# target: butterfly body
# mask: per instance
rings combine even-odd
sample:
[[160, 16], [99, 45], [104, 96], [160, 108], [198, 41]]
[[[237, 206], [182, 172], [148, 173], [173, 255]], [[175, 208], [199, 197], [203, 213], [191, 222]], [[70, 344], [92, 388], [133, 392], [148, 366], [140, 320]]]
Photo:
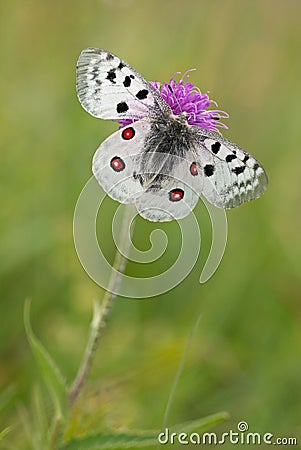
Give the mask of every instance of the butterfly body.
[[178, 162], [177, 158], [186, 158], [189, 150], [193, 148], [196, 143], [196, 131], [187, 122], [185, 115], [174, 116], [173, 114], [167, 117], [166, 116], [158, 117], [151, 121], [149, 133], [145, 136], [143, 156], [141, 160], [140, 173], [162, 174], [166, 175], [172, 173], [174, 169], [174, 165]]
[[222, 208], [232, 208], [246, 201], [259, 197], [267, 187], [267, 178], [263, 169], [255, 159], [238, 146], [225, 139], [218, 134], [190, 124], [187, 113], [174, 114], [171, 108], [155, 88], [130, 66], [122, 60], [109, 52], [99, 49], [85, 49], [79, 59], [77, 69], [77, 90], [79, 99], [85, 109], [91, 114], [98, 117], [124, 121], [128, 123], [104, 141], [97, 150], [93, 159], [93, 173], [106, 192], [114, 199], [123, 203], [135, 202], [139, 213], [148, 220], [157, 221], [165, 221], [184, 217], [192, 211], [202, 193], [212, 204]]

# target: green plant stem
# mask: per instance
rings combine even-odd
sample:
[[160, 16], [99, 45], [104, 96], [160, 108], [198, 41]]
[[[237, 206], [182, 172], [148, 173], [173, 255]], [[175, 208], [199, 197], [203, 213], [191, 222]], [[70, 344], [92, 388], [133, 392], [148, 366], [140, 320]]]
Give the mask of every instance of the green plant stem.
[[50, 438], [49, 449], [50, 450], [56, 450], [57, 448], [57, 443], [61, 428], [62, 421], [60, 416], [56, 416], [58, 417], [55, 417], [53, 426]]
[[122, 278], [126, 266], [127, 260], [124, 254], [127, 254], [132, 240], [129, 238], [131, 222], [135, 208], [134, 205], [127, 205], [122, 222], [119, 243], [120, 253], [117, 249], [113, 265], [113, 270], [110, 277], [108, 286], [100, 306], [97, 300], [94, 305], [94, 310], [89, 339], [86, 347], [82, 361], [75, 379], [70, 388], [68, 395], [71, 406], [74, 405], [79, 396], [92, 368], [96, 353], [106, 325], [109, 313], [112, 307], [113, 301], [117, 294]]

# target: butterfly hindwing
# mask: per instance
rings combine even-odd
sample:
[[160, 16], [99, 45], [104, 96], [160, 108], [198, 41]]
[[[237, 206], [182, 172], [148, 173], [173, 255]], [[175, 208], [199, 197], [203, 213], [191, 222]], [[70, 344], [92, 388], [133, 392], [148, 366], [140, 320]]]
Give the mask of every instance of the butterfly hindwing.
[[202, 129], [199, 133], [199, 160], [202, 166], [203, 177], [204, 181], [202, 194], [214, 205], [223, 208], [232, 208], [238, 206], [243, 203], [258, 198], [265, 191], [268, 182], [266, 174], [264, 170], [257, 160], [237, 145], [223, 138], [219, 135]]
[[132, 67], [115, 55], [110, 52], [101, 49], [93, 48], [88, 48], [82, 51], [77, 64], [77, 93], [80, 101], [85, 110], [95, 117], [106, 119], [134, 119], [136, 120], [161, 111], [170, 111], [169, 106], [154, 88], [137, 72]]
[[146, 121], [138, 121], [117, 131], [107, 138], [98, 148], [93, 158], [93, 163], [92, 167], [93, 173], [99, 183], [103, 188], [113, 199], [123, 203], [130, 203], [134, 202], [136, 198], [143, 194], [144, 189], [141, 183], [141, 179], [137, 173], [137, 168], [139, 168], [142, 155], [145, 144], [145, 137], [149, 134], [150, 124]]
[[202, 178], [200, 174], [200, 168], [198, 164], [195, 160], [195, 156], [193, 152], [189, 151], [184, 159], [173, 155], [168, 155], [168, 163], [171, 168], [167, 170], [165, 165], [165, 170], [161, 171], [146, 190], [136, 201], [137, 210], [141, 216], [151, 221], [160, 221], [160, 222], [183, 218], [189, 214], [195, 206], [202, 190]]

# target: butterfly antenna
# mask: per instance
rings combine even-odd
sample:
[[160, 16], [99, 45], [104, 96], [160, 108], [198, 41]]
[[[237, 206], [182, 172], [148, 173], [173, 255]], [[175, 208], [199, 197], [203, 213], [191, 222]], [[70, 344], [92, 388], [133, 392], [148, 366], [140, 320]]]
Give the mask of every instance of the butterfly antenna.
[[175, 94], [170, 84], [168, 84], [168, 88], [172, 94], [174, 99], [178, 106], [181, 114], [183, 114], [183, 111], [180, 104], [178, 99]]

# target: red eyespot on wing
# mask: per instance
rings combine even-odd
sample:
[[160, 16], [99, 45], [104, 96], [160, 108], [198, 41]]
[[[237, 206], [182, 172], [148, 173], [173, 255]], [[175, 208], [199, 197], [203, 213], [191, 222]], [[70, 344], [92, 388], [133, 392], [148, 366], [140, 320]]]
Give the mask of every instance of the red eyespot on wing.
[[198, 175], [198, 168], [196, 162], [193, 162], [190, 167], [190, 173], [194, 176]]
[[125, 140], [129, 140], [133, 138], [135, 134], [135, 131], [133, 127], [129, 127], [125, 128], [122, 132], [122, 138]]
[[123, 160], [120, 157], [116, 156], [111, 159], [110, 164], [111, 167], [114, 171], [119, 172], [125, 169], [125, 164]]
[[169, 192], [169, 200], [173, 202], [176, 202], [182, 200], [184, 196], [184, 191], [181, 189], [177, 188], [172, 190]]

